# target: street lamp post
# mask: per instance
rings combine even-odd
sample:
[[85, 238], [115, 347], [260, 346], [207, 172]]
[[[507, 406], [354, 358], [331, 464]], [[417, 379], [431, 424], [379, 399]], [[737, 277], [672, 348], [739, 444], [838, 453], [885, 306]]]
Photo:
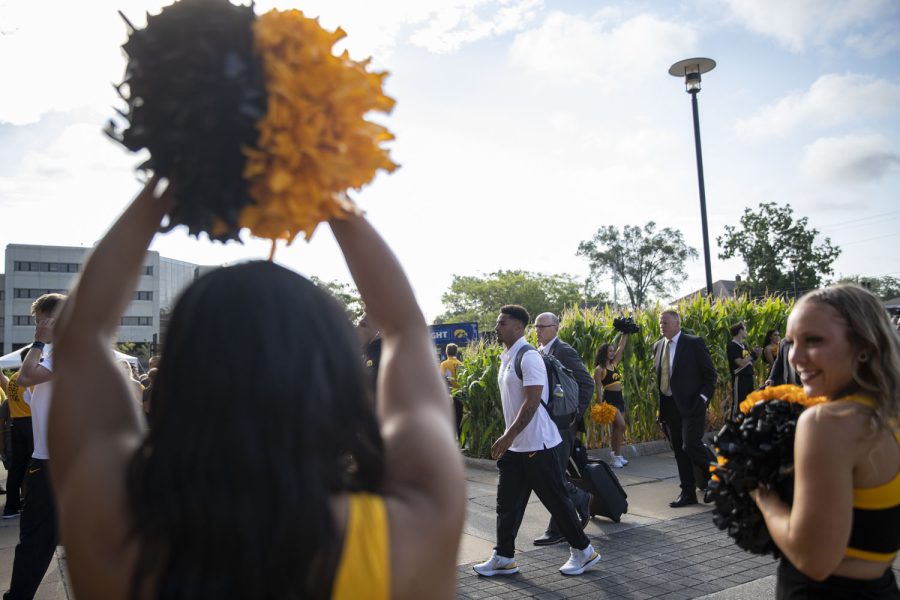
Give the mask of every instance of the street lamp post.
[[797, 280], [797, 269], [799, 260], [796, 255], [791, 255], [790, 259], [792, 266], [793, 293], [794, 300], [796, 300], [798, 295]]
[[706, 277], [707, 296], [712, 297], [713, 291], [706, 207], [705, 190], [700, 136], [697, 94], [701, 88], [701, 74], [712, 70], [716, 65], [714, 60], [706, 58], [693, 58], [680, 61], [672, 65], [669, 70], [670, 75], [678, 77], [684, 77], [687, 92], [691, 95], [696, 156], [699, 187], [702, 231]]

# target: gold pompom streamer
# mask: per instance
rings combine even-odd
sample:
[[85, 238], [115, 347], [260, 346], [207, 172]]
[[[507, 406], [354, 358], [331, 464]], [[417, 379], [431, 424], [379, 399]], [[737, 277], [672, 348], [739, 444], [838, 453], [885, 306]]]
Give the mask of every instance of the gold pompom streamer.
[[619, 410], [611, 404], [605, 402], [601, 402], [593, 405], [591, 409], [591, 418], [595, 424], [602, 426], [610, 425], [614, 420]]
[[253, 25], [255, 49], [262, 59], [268, 96], [268, 114], [258, 122], [259, 136], [256, 148], [243, 148], [247, 160], [244, 175], [256, 205], [244, 207], [239, 222], [258, 237], [291, 241], [301, 232], [308, 241], [320, 222], [358, 210], [345, 194], [348, 189], [358, 189], [373, 179], [379, 168], [391, 173], [397, 167], [381, 144], [395, 138], [387, 129], [363, 118], [370, 111], [390, 112], [395, 102], [381, 91], [386, 72], [368, 72], [369, 61], [352, 61], [346, 51], [337, 57], [331, 49], [346, 34], [340, 29], [330, 33], [298, 10], [272, 11], [261, 16]]

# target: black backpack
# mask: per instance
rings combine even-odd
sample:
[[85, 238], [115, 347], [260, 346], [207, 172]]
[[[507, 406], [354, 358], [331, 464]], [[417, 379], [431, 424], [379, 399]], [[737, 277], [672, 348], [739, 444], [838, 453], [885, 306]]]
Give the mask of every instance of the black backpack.
[[[572, 371], [564, 366], [556, 357], [538, 352], [544, 362], [548, 379], [548, 402], [540, 401], [558, 428], [563, 429], [570, 427], [576, 416], [579, 397], [579, 388]], [[523, 378], [521, 363], [525, 353], [529, 351], [538, 351], [534, 348], [527, 344], [518, 350], [514, 363], [515, 371], [520, 380]]]

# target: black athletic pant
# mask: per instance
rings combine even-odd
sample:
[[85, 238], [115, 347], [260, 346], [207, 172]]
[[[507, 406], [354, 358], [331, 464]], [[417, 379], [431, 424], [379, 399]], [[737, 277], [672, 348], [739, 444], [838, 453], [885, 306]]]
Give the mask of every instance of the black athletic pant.
[[20, 521], [20, 541], [16, 547], [9, 592], [4, 596], [4, 600], [31, 600], [45, 574], [54, 554], [58, 539], [55, 505], [49, 480], [46, 460], [32, 459], [28, 466], [25, 482], [26, 491], [22, 515]]
[[458, 392], [453, 397], [454, 412], [456, 429], [458, 439], [461, 434], [461, 424], [463, 416], [463, 410], [465, 397], [462, 392]]
[[33, 452], [33, 439], [31, 417], [12, 418], [12, 425], [10, 433], [11, 443], [11, 457], [7, 483], [7, 496], [4, 515], [12, 515], [17, 513], [21, 506], [20, 489], [24, 480], [27, 467]]
[[[564, 488], [567, 495], [577, 509], [583, 505], [587, 499], [587, 493], [576, 486], [565, 477], [566, 470], [574, 442], [574, 435], [570, 429], [560, 430], [560, 435], [562, 438], [562, 443], [556, 446], [554, 449], [563, 477]], [[548, 532], [555, 533], [559, 532], [554, 518], [551, 516], [547, 529]]]
[[515, 541], [532, 489], [555, 519], [560, 531], [571, 546], [583, 551], [590, 543], [581, 528], [575, 507], [566, 494], [563, 484], [563, 476], [558, 463], [555, 448], [526, 453], [507, 451], [497, 462], [499, 473], [499, 481], [497, 493], [497, 544], [495, 548], [500, 556], [513, 557], [515, 552]]
[[683, 415], [679, 412], [674, 400], [671, 396], [660, 395], [660, 419], [667, 431], [669, 439], [674, 451], [681, 489], [685, 492], [694, 493], [695, 487], [695, 479], [692, 465], [696, 464], [706, 472], [709, 467], [708, 459], [702, 444], [702, 437], [706, 419], [706, 406], [702, 401], [697, 403], [693, 414]]

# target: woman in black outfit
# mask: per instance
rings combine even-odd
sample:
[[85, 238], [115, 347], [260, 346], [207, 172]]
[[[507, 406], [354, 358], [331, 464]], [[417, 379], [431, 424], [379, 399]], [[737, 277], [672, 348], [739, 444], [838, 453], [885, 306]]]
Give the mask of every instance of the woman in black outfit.
[[618, 411], [611, 425], [610, 437], [611, 453], [610, 467], [621, 468], [628, 464], [628, 460], [620, 454], [626, 428], [625, 416], [626, 408], [622, 388], [621, 376], [618, 369], [629, 334], [623, 332], [616, 347], [609, 343], [603, 344], [598, 351], [595, 361], [594, 379], [598, 397], [598, 401], [609, 403], [616, 407]]
[[733, 337], [727, 347], [727, 356], [733, 384], [732, 399], [730, 418], [734, 419], [737, 413], [739, 405], [753, 390], [755, 386], [753, 364], [760, 354], [762, 349], [748, 349], [743, 342], [747, 336], [747, 331], [744, 323], [740, 322], [731, 327], [729, 331]]

